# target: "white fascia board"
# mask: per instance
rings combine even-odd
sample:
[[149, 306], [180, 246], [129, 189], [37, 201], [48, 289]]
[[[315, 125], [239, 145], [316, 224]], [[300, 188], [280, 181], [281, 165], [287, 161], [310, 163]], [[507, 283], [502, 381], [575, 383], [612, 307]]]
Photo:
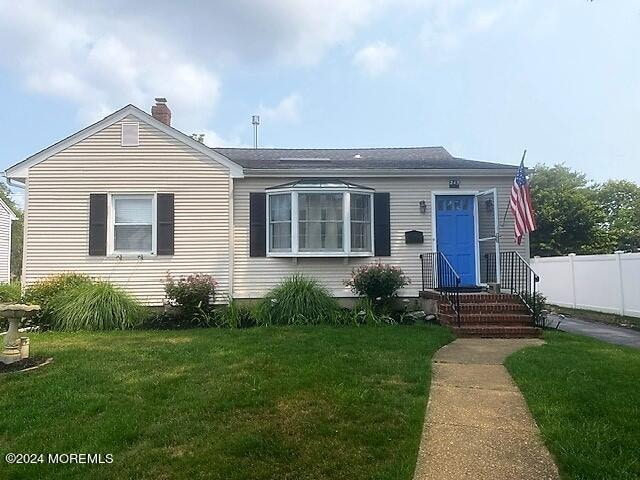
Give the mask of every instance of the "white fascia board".
[[213, 150], [176, 129], [161, 122], [133, 105], [127, 105], [96, 123], [64, 139], [12, 166], [5, 171], [5, 177], [23, 182], [28, 176], [28, 170], [33, 166], [85, 139], [107, 127], [129, 116], [133, 116], [145, 123], [180, 141], [199, 152], [228, 168], [232, 178], [243, 178], [243, 168], [223, 155]]

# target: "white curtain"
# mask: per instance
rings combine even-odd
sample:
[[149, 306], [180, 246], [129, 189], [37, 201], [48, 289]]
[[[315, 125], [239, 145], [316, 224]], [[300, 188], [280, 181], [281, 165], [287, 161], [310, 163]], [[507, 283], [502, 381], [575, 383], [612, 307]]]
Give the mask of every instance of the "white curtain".
[[291, 194], [269, 195], [270, 249], [273, 251], [291, 251]]
[[343, 195], [339, 193], [299, 193], [298, 198], [299, 228], [299, 251], [343, 251]]
[[350, 194], [351, 238], [351, 251], [358, 251], [367, 252], [371, 250], [371, 195]]

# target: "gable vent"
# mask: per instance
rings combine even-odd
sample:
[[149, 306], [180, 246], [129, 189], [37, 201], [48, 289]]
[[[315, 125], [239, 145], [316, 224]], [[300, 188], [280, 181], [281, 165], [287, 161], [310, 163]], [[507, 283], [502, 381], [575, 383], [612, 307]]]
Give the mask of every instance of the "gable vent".
[[125, 147], [139, 146], [139, 123], [122, 123], [122, 129], [121, 146]]

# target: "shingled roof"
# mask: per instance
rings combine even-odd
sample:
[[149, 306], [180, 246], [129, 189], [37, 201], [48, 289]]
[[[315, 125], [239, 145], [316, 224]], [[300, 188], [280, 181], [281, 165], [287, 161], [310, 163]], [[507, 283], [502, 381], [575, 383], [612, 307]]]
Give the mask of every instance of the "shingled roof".
[[346, 169], [513, 169], [517, 166], [496, 163], [465, 159], [454, 157], [444, 147], [372, 148], [324, 149], [221, 148], [214, 148], [215, 151], [245, 168], [258, 170], [307, 168]]

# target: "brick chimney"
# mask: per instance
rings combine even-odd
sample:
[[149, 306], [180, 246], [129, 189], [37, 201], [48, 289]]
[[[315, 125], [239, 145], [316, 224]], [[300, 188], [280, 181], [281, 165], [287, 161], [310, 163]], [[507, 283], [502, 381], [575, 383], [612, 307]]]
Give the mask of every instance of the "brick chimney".
[[156, 119], [170, 126], [171, 124], [171, 112], [167, 105], [167, 98], [159, 97], [155, 99], [156, 105], [152, 106], [151, 111], [151, 115]]

